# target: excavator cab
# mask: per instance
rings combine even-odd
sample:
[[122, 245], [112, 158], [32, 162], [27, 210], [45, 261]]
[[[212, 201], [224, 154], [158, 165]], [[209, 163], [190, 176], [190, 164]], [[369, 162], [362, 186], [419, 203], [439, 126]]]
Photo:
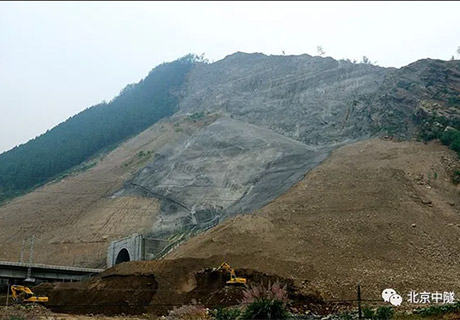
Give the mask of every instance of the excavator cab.
[[31, 289], [25, 286], [19, 285], [12, 285], [11, 287], [12, 297], [15, 302], [20, 303], [43, 303], [48, 302], [48, 297], [43, 297], [35, 296]]
[[230, 279], [226, 282], [226, 284], [233, 285], [241, 285], [245, 286], [247, 281], [247, 279], [242, 277], [237, 277], [233, 268], [229, 267], [231, 266], [225, 262], [224, 262], [215, 270], [218, 271], [223, 270], [227, 271], [230, 275]]

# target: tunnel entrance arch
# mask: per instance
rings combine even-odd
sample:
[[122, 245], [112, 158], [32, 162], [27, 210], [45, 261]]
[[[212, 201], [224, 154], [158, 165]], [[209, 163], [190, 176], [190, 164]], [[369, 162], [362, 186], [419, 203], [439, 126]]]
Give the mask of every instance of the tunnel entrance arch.
[[124, 249], [120, 250], [116, 258], [115, 263], [116, 264], [118, 264], [124, 262], [130, 261], [130, 256], [128, 250], [126, 248], [122, 248]]
[[131, 236], [111, 241], [109, 246], [107, 250], [107, 268], [111, 267], [122, 262], [129, 261], [139, 261], [144, 260], [144, 238], [142, 234], [135, 233], [131, 235]]

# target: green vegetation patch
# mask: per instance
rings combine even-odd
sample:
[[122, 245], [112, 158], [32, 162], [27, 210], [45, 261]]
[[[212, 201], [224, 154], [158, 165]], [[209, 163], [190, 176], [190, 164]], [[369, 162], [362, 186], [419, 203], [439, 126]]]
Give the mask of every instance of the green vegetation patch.
[[22, 145], [0, 154], [0, 203], [5, 200], [22, 194], [55, 178], [67, 170], [89, 159], [102, 151], [114, 148], [128, 138], [136, 135], [163, 118], [172, 115], [178, 109], [178, 98], [176, 93], [182, 85], [186, 75], [196, 62], [201, 62], [199, 56], [189, 55], [170, 63], [165, 63], [158, 66], [151, 71], [146, 78], [135, 84], [130, 84], [123, 89], [118, 96], [108, 103], [104, 102], [86, 109], [50, 130]]

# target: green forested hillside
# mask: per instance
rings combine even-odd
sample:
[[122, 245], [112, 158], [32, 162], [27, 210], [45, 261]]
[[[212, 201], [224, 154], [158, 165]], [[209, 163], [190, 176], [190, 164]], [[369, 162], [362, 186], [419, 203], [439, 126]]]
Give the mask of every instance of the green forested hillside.
[[72, 167], [81, 163], [100, 151], [112, 147], [128, 137], [137, 134], [164, 117], [169, 116], [175, 112], [178, 100], [175, 94], [182, 84], [185, 76], [199, 58], [193, 55], [189, 55], [170, 63], [165, 63], [154, 68], [145, 79], [136, 84], [132, 84], [123, 89], [120, 94], [109, 103], [103, 103], [90, 107], [41, 135], [0, 155], [0, 202], [23, 193], [47, 181]]

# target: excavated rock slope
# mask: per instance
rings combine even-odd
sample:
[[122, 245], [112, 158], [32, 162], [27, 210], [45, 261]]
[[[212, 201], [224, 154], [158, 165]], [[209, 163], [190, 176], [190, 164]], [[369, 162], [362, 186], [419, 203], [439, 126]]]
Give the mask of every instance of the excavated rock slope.
[[399, 69], [381, 67], [365, 64], [354, 64], [349, 61], [303, 55], [295, 56], [271, 56], [238, 52], [210, 65], [199, 65], [191, 71], [180, 101], [180, 112], [185, 113], [219, 111], [230, 114], [239, 119], [266, 128], [308, 144], [316, 144], [321, 145], [339, 142], [349, 139], [359, 139], [382, 134], [396, 135], [406, 138], [413, 137], [424, 122], [432, 116], [443, 116], [451, 120], [460, 120], [460, 62], [429, 59], [420, 60]]
[[325, 159], [332, 147], [321, 148], [308, 146], [269, 130], [251, 125], [235, 119], [223, 118], [202, 129], [199, 133], [178, 144], [170, 144], [158, 152], [154, 161], [140, 171], [117, 195], [131, 193], [161, 198], [163, 218], [163, 231], [175, 227], [179, 229], [188, 224], [200, 225], [217, 217], [222, 219], [232, 214], [244, 211], [249, 212], [261, 207], [285, 191], [302, 178], [305, 173]]
[[222, 111], [244, 121], [266, 128], [308, 144], [326, 144], [339, 142], [349, 138], [362, 138], [370, 135], [371, 118], [364, 111], [368, 109], [374, 95], [383, 81], [386, 74], [391, 70], [371, 65], [355, 64], [345, 61], [339, 61], [329, 58], [313, 57], [305, 54], [298, 56], [268, 56], [261, 54], [249, 54], [238, 52], [210, 65], [200, 65], [191, 71], [180, 104], [181, 112]]
[[314, 169], [298, 184], [268, 205], [252, 214], [237, 216], [190, 240], [170, 254], [169, 258], [190, 257], [200, 258], [219, 257], [236, 267], [245, 267], [296, 279], [308, 279], [311, 286], [319, 290], [327, 297], [342, 299], [355, 298], [356, 283], [361, 282], [365, 299], [379, 299], [382, 288], [391, 287], [404, 294], [410, 290], [429, 291], [460, 291], [460, 255], [458, 249], [460, 241], [460, 208], [459, 187], [450, 182], [452, 171], [460, 167], [457, 155], [438, 143], [397, 142], [374, 139], [343, 147], [332, 153], [331, 157]]

